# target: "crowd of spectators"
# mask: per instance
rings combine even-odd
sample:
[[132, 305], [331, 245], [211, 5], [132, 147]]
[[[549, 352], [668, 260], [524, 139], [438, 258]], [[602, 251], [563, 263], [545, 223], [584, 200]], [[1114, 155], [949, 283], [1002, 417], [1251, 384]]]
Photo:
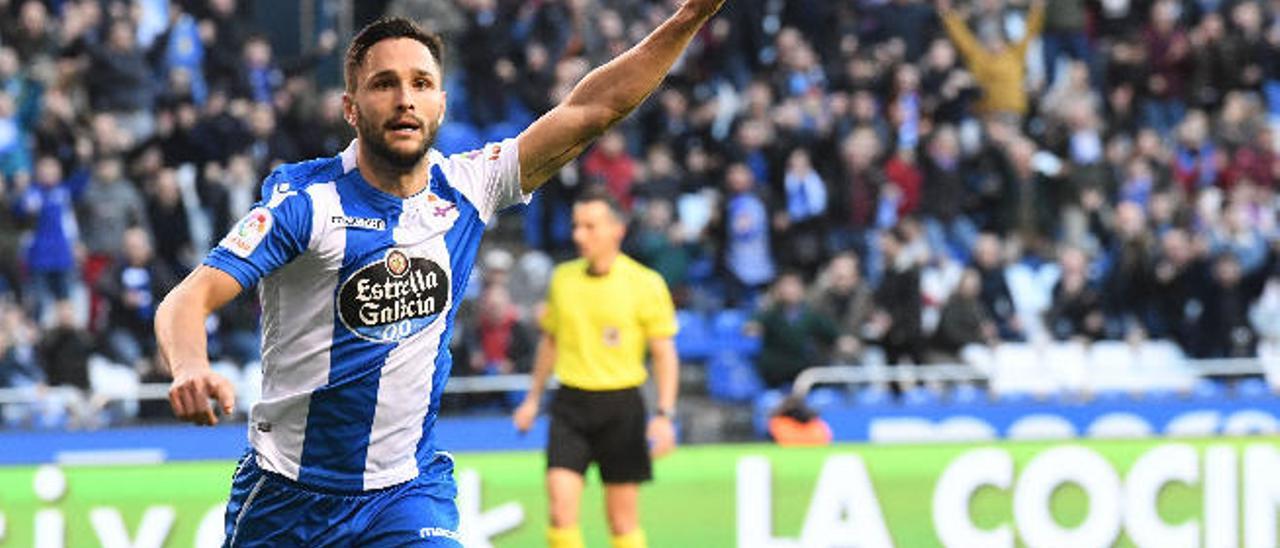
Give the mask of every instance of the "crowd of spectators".
[[[963, 346], [1007, 341], [1171, 339], [1192, 357], [1245, 357], [1280, 335], [1276, 187], [1280, 172], [1280, 2], [1255, 0], [982, 0], [971, 2], [904, 0], [732, 0], [700, 35], [654, 98], [546, 185], [531, 205], [499, 222], [520, 227], [490, 240], [457, 340], [459, 375], [527, 369], [540, 286], [552, 262], [573, 255], [568, 209], [583, 187], [602, 184], [634, 213], [626, 250], [664, 275], [682, 308], [705, 312], [737, 307], [755, 315], [763, 346], [757, 363], [769, 385], [786, 385], [801, 368], [827, 362], [861, 363], [874, 347], [887, 363], [953, 361]], [[38, 352], [46, 338], [74, 336], [85, 350], [155, 375], [148, 324], [156, 302], [256, 199], [259, 181], [275, 163], [336, 153], [352, 135], [341, 116], [341, 89], [319, 87], [312, 72], [338, 44], [334, 32], [317, 34], [314, 51], [280, 60], [235, 1], [0, 0], [0, 302], [0, 386], [87, 385], [83, 375], [53, 374], [85, 352]], [[386, 12], [413, 17], [446, 37], [446, 82], [451, 106], [437, 146], [451, 153], [512, 135], [564, 97], [585, 72], [639, 40], [680, 2], [673, 0], [389, 0]], [[248, 293], [209, 324], [213, 357], [243, 364], [256, 361], [256, 305]]]
[[[6, 323], [0, 338], [0, 387], [28, 390], [41, 397], [43, 412], [26, 414], [14, 406], [6, 407], [5, 422], [20, 424], [52, 420], [90, 426], [99, 422], [102, 402], [93, 396], [89, 363], [94, 355], [134, 371], [139, 380], [160, 380], [151, 325], [156, 304], [258, 198], [260, 179], [277, 163], [333, 153], [351, 138], [341, 114], [341, 89], [319, 89], [309, 72], [335, 50], [337, 35], [328, 31], [314, 37], [315, 49], [292, 59], [276, 58], [267, 34], [258, 33], [235, 0], [184, 1], [0, 0], [0, 258], [0, 314]], [[257, 359], [257, 309], [251, 292], [233, 303], [210, 324], [212, 357], [244, 365]], [[57, 398], [45, 396], [48, 387], [63, 387]]]

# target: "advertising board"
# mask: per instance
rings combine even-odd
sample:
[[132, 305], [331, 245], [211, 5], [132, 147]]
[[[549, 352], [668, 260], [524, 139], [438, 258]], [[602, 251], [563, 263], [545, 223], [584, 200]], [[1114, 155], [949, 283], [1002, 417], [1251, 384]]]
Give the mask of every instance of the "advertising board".
[[[783, 448], [765, 445], [689, 446], [657, 464], [657, 481], [643, 491], [644, 526], [652, 545], [760, 548], [981, 546], [985, 548], [1142, 546], [1275, 547], [1280, 490], [1280, 440], [1273, 438], [1221, 438], [1217, 439], [1093, 440], [1074, 442], [1001, 442], [993, 444], [843, 445], [821, 448]], [[221, 543], [223, 502], [234, 462], [214, 461], [112, 466], [49, 465], [0, 468], [0, 546], [211, 547]], [[542, 484], [543, 458], [536, 452], [458, 454], [459, 505], [469, 546], [519, 547], [544, 545], [546, 507]], [[599, 486], [593, 481], [583, 501], [584, 530], [590, 545], [607, 545]]]

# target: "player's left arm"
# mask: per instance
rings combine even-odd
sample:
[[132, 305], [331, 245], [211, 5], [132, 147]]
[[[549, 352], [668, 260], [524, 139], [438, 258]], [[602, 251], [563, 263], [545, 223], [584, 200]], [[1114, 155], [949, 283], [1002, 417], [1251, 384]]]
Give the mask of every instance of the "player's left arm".
[[638, 44], [611, 61], [591, 71], [574, 88], [565, 100], [539, 119], [519, 135], [518, 142], [522, 190], [526, 193], [533, 192], [568, 162], [579, 155], [592, 141], [632, 112], [656, 89], [697, 32], [720, 8], [726, 0], [686, 0], [678, 10]]
[[655, 457], [660, 457], [674, 450], [676, 441], [674, 425], [674, 416], [678, 394], [679, 361], [673, 337], [650, 338], [649, 348], [655, 385], [657, 389], [657, 412], [650, 421], [648, 429], [648, 437], [652, 443], [651, 450]]

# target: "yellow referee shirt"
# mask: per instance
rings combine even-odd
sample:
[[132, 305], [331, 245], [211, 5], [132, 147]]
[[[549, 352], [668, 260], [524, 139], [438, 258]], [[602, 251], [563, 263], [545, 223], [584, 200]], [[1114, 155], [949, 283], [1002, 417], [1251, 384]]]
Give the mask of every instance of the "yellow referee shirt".
[[556, 349], [555, 374], [563, 385], [585, 390], [614, 390], [639, 386], [646, 381], [645, 357], [647, 344], [650, 339], [672, 337], [677, 331], [674, 308], [667, 286], [659, 274], [620, 253], [607, 275], [592, 276], [585, 258], [561, 264], [553, 272], [549, 286], [547, 306], [541, 320], [541, 327], [554, 338]]

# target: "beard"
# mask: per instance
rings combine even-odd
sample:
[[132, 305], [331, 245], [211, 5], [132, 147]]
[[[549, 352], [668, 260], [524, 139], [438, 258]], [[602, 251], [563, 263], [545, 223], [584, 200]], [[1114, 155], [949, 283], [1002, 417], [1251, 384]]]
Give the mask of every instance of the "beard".
[[392, 148], [386, 137], [387, 127], [363, 115], [357, 106], [357, 134], [361, 141], [368, 145], [370, 152], [376, 157], [393, 167], [405, 170], [411, 169], [418, 164], [434, 144], [439, 127], [439, 121], [427, 122], [413, 114], [413, 116], [425, 133], [418, 148], [408, 153]]

